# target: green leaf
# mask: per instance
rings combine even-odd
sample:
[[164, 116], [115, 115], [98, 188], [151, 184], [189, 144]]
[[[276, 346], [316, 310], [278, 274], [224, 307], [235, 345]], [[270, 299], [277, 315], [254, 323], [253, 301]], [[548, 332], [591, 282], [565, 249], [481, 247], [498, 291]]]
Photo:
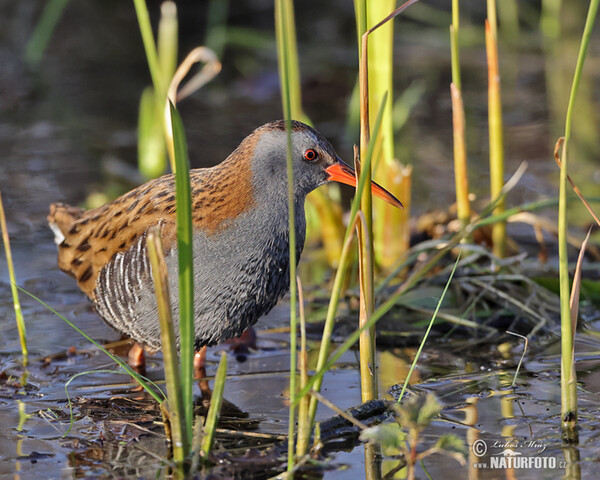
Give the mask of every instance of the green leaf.
[[385, 448], [393, 448], [402, 450], [404, 447], [404, 443], [406, 439], [406, 433], [402, 431], [400, 426], [396, 423], [387, 423], [368, 428], [362, 431], [359, 440], [377, 444]]
[[408, 429], [413, 429], [420, 431], [427, 427], [435, 417], [437, 417], [442, 408], [434, 394], [430, 393], [426, 395], [416, 395], [407, 400], [406, 402], [400, 405], [395, 405], [394, 408], [402, 426]]
[[435, 444], [434, 448], [438, 449], [443, 450], [450, 453], [459, 453], [466, 456], [468, 452], [463, 440], [459, 437], [453, 434], [445, 434], [440, 437]]

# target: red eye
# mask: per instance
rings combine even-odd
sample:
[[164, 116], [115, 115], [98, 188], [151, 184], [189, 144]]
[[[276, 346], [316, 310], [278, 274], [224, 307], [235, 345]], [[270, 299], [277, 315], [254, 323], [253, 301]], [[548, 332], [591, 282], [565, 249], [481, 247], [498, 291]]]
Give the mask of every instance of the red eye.
[[303, 156], [306, 161], [314, 161], [317, 157], [318, 156], [317, 152], [313, 149], [309, 149], [305, 151]]

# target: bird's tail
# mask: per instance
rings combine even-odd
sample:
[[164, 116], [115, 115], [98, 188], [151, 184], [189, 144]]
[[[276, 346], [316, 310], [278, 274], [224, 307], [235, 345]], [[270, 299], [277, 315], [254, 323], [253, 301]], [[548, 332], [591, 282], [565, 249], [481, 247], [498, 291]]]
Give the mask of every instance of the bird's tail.
[[54, 203], [50, 205], [50, 211], [48, 217], [47, 216], [48, 223], [55, 236], [55, 242], [58, 246], [63, 243], [65, 239], [65, 235], [72, 227], [75, 222], [80, 219], [84, 212], [84, 210], [80, 208], [61, 203]]
[[55, 242], [58, 246], [58, 266], [64, 271], [75, 276], [72, 263], [73, 257], [72, 246], [65, 242], [66, 237], [75, 226], [76, 222], [81, 219], [85, 211], [80, 208], [61, 203], [54, 203], [50, 205], [50, 211], [47, 219], [49, 225], [55, 236]]

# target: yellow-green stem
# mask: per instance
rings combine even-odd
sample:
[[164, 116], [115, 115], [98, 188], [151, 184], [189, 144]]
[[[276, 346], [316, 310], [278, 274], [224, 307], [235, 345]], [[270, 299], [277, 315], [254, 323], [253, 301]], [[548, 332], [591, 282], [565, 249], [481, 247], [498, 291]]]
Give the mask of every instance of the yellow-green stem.
[[2, 231], [2, 235], [10, 282], [16, 321], [19, 336], [23, 359], [23, 365], [27, 367], [28, 361], [28, 351], [27, 344], [26, 329], [19, 298], [11, 250], [4, 209], [0, 191], [0, 227]]
[[466, 147], [465, 130], [465, 119], [464, 108], [461, 91], [456, 87], [455, 83], [451, 83], [451, 90], [453, 121], [454, 153], [454, 168], [457, 211], [457, 216], [460, 222], [461, 227], [466, 226], [470, 220], [470, 209]]
[[186, 426], [179, 368], [179, 361], [176, 342], [171, 313], [168, 275], [163, 250], [159, 226], [153, 226], [148, 231], [146, 247], [150, 262], [157, 304], [161, 336], [161, 348], [163, 355], [165, 376], [168, 400], [166, 408], [168, 413], [172, 439], [173, 458], [176, 464], [181, 467], [189, 451], [190, 445], [187, 438]]
[[[303, 292], [301, 280], [297, 275], [299, 305], [300, 323], [300, 356], [299, 360], [300, 382], [300, 388], [304, 388], [308, 381], [308, 362], [306, 338], [306, 320], [304, 311], [303, 296]], [[304, 396], [299, 400], [298, 411], [297, 445], [300, 446], [308, 445], [310, 438], [310, 428], [311, 426], [308, 412], [310, 396]]]
[[[360, 198], [360, 206], [362, 217], [358, 225], [357, 231], [359, 246], [359, 266], [360, 300], [359, 326], [366, 324], [374, 309], [373, 273], [373, 248], [371, 240], [373, 231], [372, 224], [372, 196], [370, 188], [364, 188]], [[360, 337], [359, 348], [361, 379], [361, 396], [363, 401], [368, 401], [377, 397], [377, 386], [375, 344], [375, 329], [371, 328], [364, 331]], [[364, 33], [362, 37], [362, 49], [359, 72], [360, 118], [360, 158], [366, 158], [370, 139], [369, 98], [368, 51], [368, 34]], [[364, 177], [365, 185], [370, 185], [372, 176], [370, 165], [364, 168], [360, 168], [359, 176]], [[384, 102], [390, 97], [384, 94]], [[383, 109], [385, 119], [385, 105]]]
[[559, 200], [559, 216], [558, 220], [559, 234], [559, 265], [561, 308], [561, 413], [563, 430], [570, 439], [574, 436], [574, 429], [577, 419], [577, 384], [574, 357], [574, 334], [571, 321], [570, 294], [567, 243], [567, 197], [568, 153], [575, 102], [591, 34], [600, 2], [600, 0], [591, 0], [581, 43], [570, 95], [565, 124], [565, 138], [562, 152], [561, 161]]
[[222, 352], [220, 358], [219, 365], [215, 376], [214, 387], [211, 397], [211, 401], [204, 428], [204, 436], [201, 445], [201, 454], [204, 461], [208, 460], [208, 457], [212, 449], [223, 399], [227, 368], [227, 356], [226, 352]]
[[[500, 79], [497, 46], [495, 4], [494, 0], [488, 0], [488, 18], [485, 24], [486, 49], [488, 62], [488, 111], [489, 133], [490, 167], [490, 193], [492, 198], [496, 198], [502, 189], [504, 182], [504, 163], [503, 140], [502, 108], [500, 90]], [[497, 257], [504, 257], [506, 241], [506, 222], [499, 222], [492, 227], [493, 252]], [[504, 200], [501, 200], [496, 208], [495, 213], [500, 214], [504, 209]]]
[[294, 405], [296, 397], [297, 342], [297, 323], [296, 310], [297, 304], [296, 271], [296, 249], [293, 174], [291, 128], [292, 102], [291, 98], [293, 69], [291, 65], [292, 61], [290, 53], [292, 47], [292, 43], [286, 30], [287, 24], [287, 18], [291, 13], [291, 0], [275, 0], [275, 21], [279, 70], [284, 118], [286, 123], [287, 145], [286, 159], [287, 167], [288, 199], [289, 231], [289, 244], [290, 270], [289, 274], [290, 290], [290, 383], [289, 387], [290, 401], [288, 433], [288, 472], [293, 471], [295, 458], [294, 451], [294, 430], [296, 414]]
[[162, 77], [160, 73], [160, 67], [156, 45], [154, 39], [148, 11], [145, 0], [133, 0], [140, 29], [151, 76], [156, 91], [166, 91], [166, 85], [163, 85]]

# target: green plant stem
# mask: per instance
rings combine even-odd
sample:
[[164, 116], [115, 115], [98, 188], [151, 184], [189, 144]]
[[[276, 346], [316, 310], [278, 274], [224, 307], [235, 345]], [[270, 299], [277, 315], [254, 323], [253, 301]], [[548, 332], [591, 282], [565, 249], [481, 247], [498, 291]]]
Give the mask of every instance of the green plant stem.
[[419, 358], [432, 327], [437, 316], [453, 277], [460, 260], [461, 255], [461, 251], [458, 252], [457, 258], [441, 296], [438, 301], [434, 312], [430, 320], [429, 324], [417, 351], [405, 380], [404, 384], [398, 399], [398, 403], [401, 402], [413, 372], [416, 367]]
[[151, 26], [149, 14], [145, 0], [133, 0], [139, 25], [145, 51], [152, 80], [155, 90], [159, 92], [166, 92], [166, 87], [163, 83], [162, 76], [160, 72], [160, 63], [159, 63], [157, 50]]
[[29, 40], [25, 49], [25, 60], [29, 66], [33, 68], [37, 67], [41, 59], [45, 49], [56, 26], [62, 15], [63, 11], [70, 0], [49, 0], [45, 5], [42, 14], [33, 34]]
[[[503, 139], [502, 108], [500, 90], [500, 78], [498, 58], [496, 27], [496, 9], [495, 0], [488, 0], [488, 18], [486, 22], [486, 50], [488, 58], [488, 111], [489, 133], [490, 165], [490, 193], [492, 198], [496, 198], [504, 185], [504, 162]], [[492, 231], [493, 250], [495, 255], [501, 258], [505, 256], [506, 234], [506, 222], [499, 222], [493, 226]], [[496, 214], [504, 210], [504, 200], [497, 205]]]
[[569, 432], [568, 436], [572, 438], [577, 419], [577, 384], [574, 357], [574, 333], [571, 322], [570, 291], [567, 244], [567, 231], [568, 227], [567, 214], [567, 196], [568, 154], [576, 96], [578, 91], [589, 42], [599, 5], [600, 0], [591, 0], [582, 38], [566, 114], [564, 142], [561, 159], [559, 198], [559, 216], [558, 220], [559, 240], [559, 273], [561, 308], [561, 412], [563, 431]]
[[1, 191], [0, 193], [0, 226], [1, 230], [10, 282], [16, 321], [18, 331], [24, 366], [28, 366], [28, 354], [26, 328], [19, 299], [18, 290], [10, 245], [10, 241], [8, 233], [5, 214], [2, 200]]
[[223, 396], [226, 378], [227, 366], [227, 355], [222, 351], [218, 368], [215, 377], [214, 386], [211, 398], [210, 407], [207, 416], [204, 428], [204, 435], [201, 446], [201, 454], [204, 461], [207, 461], [212, 448], [221, 408], [223, 400]]
[[191, 445], [188, 441], [180, 376], [179, 371], [179, 361], [176, 342], [171, 313], [168, 273], [158, 226], [153, 226], [148, 230], [146, 246], [151, 268], [157, 304], [161, 336], [161, 348], [163, 355], [165, 376], [168, 399], [166, 408], [169, 420], [174, 461], [178, 467], [182, 467]]
[[[358, 213], [361, 195], [366, 183], [366, 177], [362, 174], [358, 180], [355, 196], [352, 203], [349, 223], [346, 231], [338, 268], [335, 276], [323, 331], [316, 369], [321, 375], [313, 376], [308, 382], [307, 386], [300, 391], [299, 396], [307, 394], [311, 388], [316, 391], [320, 391], [323, 375], [326, 370], [331, 344], [331, 336], [339, 303], [341, 296], [350, 255], [352, 236], [358, 220]], [[309, 419], [311, 427], [314, 423], [318, 401], [312, 396], [309, 407]], [[374, 148], [374, 144], [370, 144], [362, 164], [362, 168], [370, 168]], [[373, 130], [376, 134], [380, 126], [385, 102], [382, 101]], [[351, 345], [357, 341], [358, 335]], [[372, 322], [371, 317], [367, 323]]]
[[[158, 32], [157, 50], [159, 71], [165, 91], [160, 93], [165, 95], [169, 85], [177, 66], [178, 44], [178, 30], [177, 9], [175, 3], [171, 1], [166, 1], [161, 6], [161, 18], [159, 23]], [[164, 106], [164, 98], [160, 105], [161, 109], [159, 113], [159, 118], [165, 118], [162, 114], [162, 109]]]
[[[334, 286], [325, 323], [323, 338], [316, 371], [307, 384], [297, 395], [303, 396], [313, 388], [318, 391], [324, 375], [346, 351], [354, 345], [363, 331], [371, 327], [396, 304], [401, 297], [416, 284], [453, 248], [457, 245], [464, 236], [469, 234], [478, 226], [479, 218], [471, 222], [467, 227], [463, 228], [448, 241], [444, 247], [423, 264], [399, 287], [395, 293], [376, 309], [366, 324], [351, 334], [336, 350], [333, 354], [329, 357], [330, 337], [333, 326], [333, 319], [336, 313], [340, 295], [335, 289], [338, 283], [339, 270], [334, 281]], [[495, 208], [497, 204], [514, 186], [523, 175], [525, 168], [521, 167], [505, 185], [500, 195], [491, 202], [481, 213], [482, 218], [490, 213]], [[357, 219], [351, 215], [352, 221], [349, 225], [349, 232]], [[311, 403], [311, 416], [314, 420], [314, 411], [316, 411], [316, 403], [313, 412]], [[375, 124], [374, 132], [378, 127], [378, 123]], [[362, 188], [359, 182], [358, 192]], [[344, 264], [340, 260], [340, 265]]]
[[191, 193], [189, 173], [189, 163], [185, 135], [180, 117], [174, 106], [170, 104], [172, 126], [174, 146], [174, 162], [176, 166], [175, 178], [176, 194], [176, 216], [179, 274], [179, 310], [180, 314], [179, 323], [179, 339], [181, 354], [181, 371], [186, 438], [187, 445], [191, 445], [193, 429], [193, 392], [194, 370], [193, 366], [195, 333], [194, 326], [193, 247], [191, 201]]
[[452, 0], [452, 24], [450, 28], [451, 50], [451, 61], [452, 81], [456, 86], [458, 90], [461, 90], [460, 61], [459, 54], [459, 44], [458, 42], [460, 13], [459, 8], [459, 0]]
[[[291, 404], [295, 405], [296, 396], [297, 342], [297, 318], [296, 314], [297, 302], [296, 269], [297, 264], [294, 201], [293, 166], [292, 157], [291, 123], [292, 117], [292, 102], [291, 98], [293, 69], [291, 56], [292, 42], [286, 32], [287, 23], [291, 8], [291, 0], [275, 0], [275, 16], [278, 58], [283, 110], [286, 125], [287, 143], [286, 159], [287, 167], [288, 199], [289, 231], [289, 260], [290, 269], [289, 273], [290, 293], [290, 382], [289, 391]], [[290, 473], [294, 467], [294, 443], [295, 407], [291, 405], [289, 410], [288, 441], [288, 456], [287, 469]]]
[[[101, 345], [95, 341], [68, 319], [39, 298], [21, 287], [18, 287], [19, 290], [35, 300], [51, 312], [56, 315], [100, 350], [104, 353], [123, 369], [129, 375], [142, 386], [147, 393], [155, 399], [158, 403], [162, 403], [166, 397], [160, 388], [153, 382], [132, 370], [132, 368], [118, 357], [107, 350]], [[162, 397], [147, 384], [149, 383], [154, 386], [160, 393]]]
[[457, 216], [461, 225], [464, 226], [468, 224], [470, 219], [470, 204], [468, 196], [468, 188], [465, 118], [464, 107], [461, 86], [460, 61], [459, 54], [459, 4], [458, 0], [452, 0], [452, 24], [450, 28], [451, 52], [452, 77], [451, 92], [453, 119], [454, 169], [457, 210]]
[[[360, 210], [362, 214], [361, 222], [357, 223], [357, 234], [359, 247], [359, 277], [360, 299], [359, 326], [366, 324], [374, 309], [373, 252], [372, 240], [373, 232], [372, 194], [370, 188], [364, 188], [360, 195]], [[365, 158], [370, 148], [372, 156], [377, 136], [374, 137], [372, 144], [370, 135], [369, 86], [369, 52], [368, 34], [364, 33], [360, 36], [362, 41], [359, 70], [360, 120], [360, 158]], [[377, 386], [375, 344], [375, 329], [365, 329], [359, 340], [359, 350], [361, 381], [361, 397], [363, 402], [377, 398]], [[372, 177], [371, 161], [358, 171], [359, 180], [364, 178], [364, 185], [370, 185]], [[382, 126], [388, 110], [387, 118], [391, 123], [391, 117], [389, 113], [388, 94], [384, 92], [382, 106], [383, 111], [381, 119]], [[360, 166], [355, 158], [356, 167]], [[382, 132], [379, 128], [378, 135]]]

